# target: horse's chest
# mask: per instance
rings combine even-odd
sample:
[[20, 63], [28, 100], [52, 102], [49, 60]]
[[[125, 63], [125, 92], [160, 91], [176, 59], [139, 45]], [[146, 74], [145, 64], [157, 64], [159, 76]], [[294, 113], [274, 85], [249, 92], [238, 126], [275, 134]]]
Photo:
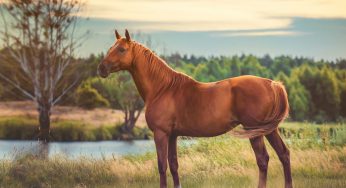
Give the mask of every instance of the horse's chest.
[[152, 131], [154, 131], [158, 129], [162, 130], [166, 132], [171, 132], [173, 128], [176, 123], [176, 120], [174, 115], [174, 111], [171, 107], [167, 106], [165, 107], [167, 108], [160, 107], [162, 106], [156, 107], [155, 106], [153, 107], [147, 108], [146, 113], [145, 115], [148, 126]]

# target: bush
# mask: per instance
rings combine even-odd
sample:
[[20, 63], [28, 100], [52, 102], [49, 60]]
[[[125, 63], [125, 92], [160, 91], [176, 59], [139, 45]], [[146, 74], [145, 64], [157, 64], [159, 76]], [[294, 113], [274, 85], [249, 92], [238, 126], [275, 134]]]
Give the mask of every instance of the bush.
[[109, 102], [104, 97], [99, 94], [97, 90], [93, 88], [89, 85], [88, 84], [83, 86], [77, 90], [77, 105], [83, 108], [90, 109], [92, 109], [98, 107], [107, 107], [109, 106]]
[[[114, 126], [103, 126], [97, 127], [77, 121], [68, 121], [64, 121], [54, 122], [51, 123], [51, 141], [81, 141], [112, 140], [117, 140], [122, 138], [122, 134], [119, 130], [121, 123], [117, 124]], [[0, 139], [15, 140], [33, 140], [37, 139], [38, 129], [38, 122], [36, 119], [25, 117], [0, 117]], [[133, 139], [145, 139], [152, 138], [152, 132], [147, 128], [142, 128], [136, 127], [134, 130], [134, 135]]]
[[37, 120], [30, 118], [22, 117], [18, 117], [6, 118], [4, 117], [0, 119], [0, 139], [9, 139], [14, 140], [12, 139], [29, 140], [36, 139], [38, 132], [38, 124]]
[[144, 128], [135, 127], [133, 130], [134, 136], [137, 139], [151, 139], [153, 138], [153, 134], [151, 130], [150, 132], [150, 129], [146, 127]]
[[[100, 127], [94, 130], [94, 133], [96, 140], [110, 140], [112, 139], [112, 135], [110, 131], [110, 130], [103, 126]], [[112, 127], [113, 129], [115, 128], [113, 127]]]
[[54, 124], [51, 131], [52, 135], [54, 141], [93, 141], [95, 140], [95, 136], [92, 131], [89, 130], [87, 125], [85, 124], [74, 121], [62, 121], [64, 122], [59, 122]]

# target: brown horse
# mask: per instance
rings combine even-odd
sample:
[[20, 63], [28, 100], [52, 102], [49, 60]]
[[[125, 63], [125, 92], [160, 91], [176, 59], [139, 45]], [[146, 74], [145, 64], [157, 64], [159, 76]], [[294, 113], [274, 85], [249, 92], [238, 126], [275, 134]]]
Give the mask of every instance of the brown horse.
[[[110, 48], [104, 59], [98, 66], [99, 75], [105, 78], [111, 73], [123, 70], [129, 71], [133, 78], [137, 88], [146, 105], [146, 111], [145, 115], [148, 126], [153, 132], [156, 146], [160, 179], [160, 188], [167, 187], [166, 173], [168, 160], [175, 187], [180, 187], [178, 172], [177, 147], [177, 136], [208, 137], [220, 135], [230, 131], [236, 136], [249, 138], [256, 157], [259, 170], [259, 182], [258, 187], [266, 187], [267, 172], [269, 157], [264, 142], [264, 135], [278, 155], [283, 165], [285, 180], [285, 187], [292, 187], [289, 151], [282, 140], [277, 129], [279, 123], [287, 116], [289, 107], [286, 92], [282, 84], [268, 79], [252, 76], [242, 76], [211, 83], [201, 83], [184, 74], [175, 71], [149, 49], [132, 40], [126, 29], [125, 38], [121, 37], [117, 31], [115, 44]], [[243, 126], [242, 130], [231, 130], [239, 124]]]

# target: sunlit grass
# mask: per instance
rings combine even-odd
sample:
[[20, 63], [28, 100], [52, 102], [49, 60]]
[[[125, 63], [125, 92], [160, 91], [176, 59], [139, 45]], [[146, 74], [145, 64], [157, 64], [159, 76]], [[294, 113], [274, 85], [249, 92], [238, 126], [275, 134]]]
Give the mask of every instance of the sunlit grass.
[[[121, 187], [139, 187], [158, 187], [158, 177], [156, 156], [154, 152], [140, 155], [131, 155], [119, 158], [99, 160], [95, 160], [88, 158], [83, 158], [71, 160], [63, 156], [56, 156], [48, 160], [43, 160], [33, 156], [27, 156], [11, 161], [0, 161], [0, 187]], [[248, 140], [233, 138], [228, 135], [220, 136], [221, 137], [197, 139], [197, 143], [191, 146], [180, 146], [179, 151], [179, 171], [183, 187], [203, 187], [256, 187], [258, 173], [254, 155]], [[292, 137], [286, 141], [291, 151], [292, 174], [295, 187], [346, 187], [346, 143], [336, 145], [331, 142], [321, 142], [317, 139], [300, 139]], [[268, 177], [268, 187], [283, 187], [284, 182], [281, 164], [272, 148], [266, 142], [270, 157]], [[172, 187], [172, 181], [168, 170], [168, 178], [170, 187]], [[282, 127], [291, 126], [295, 126], [287, 124]]]

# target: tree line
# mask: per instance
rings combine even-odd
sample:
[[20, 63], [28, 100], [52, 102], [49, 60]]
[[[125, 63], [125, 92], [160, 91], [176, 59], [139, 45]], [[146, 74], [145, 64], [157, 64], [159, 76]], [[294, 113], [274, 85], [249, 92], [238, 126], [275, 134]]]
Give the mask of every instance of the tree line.
[[[319, 123], [328, 122], [344, 121], [346, 117], [346, 60], [342, 59], [334, 61], [318, 61], [307, 58], [284, 56], [280, 56], [272, 58], [268, 55], [261, 57], [257, 57], [253, 55], [243, 55], [207, 57], [188, 56], [177, 53], [161, 57], [172, 67], [178, 71], [184, 72], [199, 81], [206, 82], [210, 82], [243, 75], [252, 75], [264, 77], [283, 82], [286, 87], [288, 93], [290, 105], [290, 120], [297, 121], [310, 121]], [[88, 58], [76, 59], [71, 64], [71, 68], [65, 73], [64, 82], [71, 82], [67, 79], [75, 80], [74, 72], [78, 72], [81, 78], [76, 86], [64, 97], [60, 103], [62, 105], [80, 106], [81, 108], [92, 109], [98, 107], [105, 107], [122, 110], [125, 115], [124, 122], [121, 130], [127, 133], [131, 132], [140, 114], [143, 110], [144, 104], [138, 93], [132, 80], [129, 74], [122, 72], [114, 74], [109, 79], [103, 79], [99, 78], [96, 71], [98, 64], [103, 57], [101, 53], [99, 56], [91, 55]], [[4, 80], [0, 80], [0, 100], [21, 100], [22, 96], [13, 94], [17, 93], [16, 88], [9, 85]], [[8, 69], [0, 69], [8, 73]], [[8, 66], [8, 63], [3, 63]]]
[[199, 81], [209, 82], [242, 75], [252, 75], [264, 77], [283, 82], [286, 87], [288, 93], [290, 105], [290, 119], [296, 121], [312, 121], [316, 122], [337, 121], [343, 121], [346, 116], [346, 60], [342, 59], [333, 61], [315, 60], [301, 57], [281, 56], [272, 58], [268, 54], [262, 57], [258, 57], [251, 55], [245, 55], [228, 57], [224, 56], [206, 58], [193, 56], [182, 56], [179, 54], [175, 54], [164, 57], [175, 69], [186, 73]]
[[[283, 82], [287, 90], [290, 104], [290, 119], [294, 121], [310, 121], [319, 123], [326, 122], [340, 122], [345, 120], [346, 114], [346, 60], [326, 61], [321, 60], [317, 61], [312, 59], [299, 57], [281, 56], [272, 58], [268, 55], [261, 57], [257, 57], [253, 55], [237, 55], [229, 57], [225, 56], [209, 57], [201, 57], [182, 55], [177, 53], [166, 56], [162, 56], [171, 67], [178, 71], [184, 72], [199, 81], [206, 82], [210, 82], [243, 75], [253, 75], [272, 79]], [[87, 77], [80, 87], [89, 87], [95, 89], [99, 97], [94, 96], [95, 99], [106, 101], [110, 107], [123, 110], [132, 111], [131, 117], [135, 117], [135, 111], [142, 112], [143, 105], [133, 82], [129, 74], [123, 73], [118, 73], [114, 75], [108, 80], [103, 80], [97, 77], [96, 72], [93, 76]], [[84, 99], [78, 98], [77, 105], [86, 105]], [[96, 65], [102, 57], [101, 54], [98, 58], [93, 56]], [[94, 101], [88, 103], [92, 106], [99, 103]], [[88, 96], [89, 100], [93, 97]]]

